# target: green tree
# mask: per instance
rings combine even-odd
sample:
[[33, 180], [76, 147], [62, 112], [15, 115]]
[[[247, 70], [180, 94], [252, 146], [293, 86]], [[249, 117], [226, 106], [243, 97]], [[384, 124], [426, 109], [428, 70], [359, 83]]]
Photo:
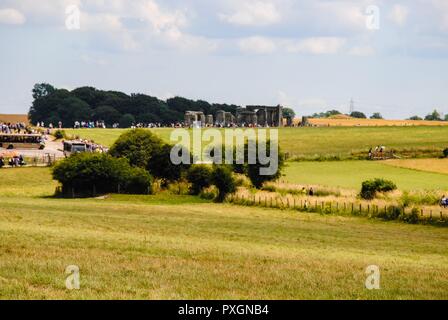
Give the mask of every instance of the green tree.
[[374, 112], [370, 118], [371, 119], [383, 119], [382, 115], [380, 113], [376, 112], [375, 114]]
[[359, 111], [353, 111], [350, 115], [350, 117], [354, 118], [365, 119], [367, 118], [365, 114]]
[[135, 117], [131, 114], [124, 114], [124, 115], [120, 117], [119, 122], [120, 127], [123, 128], [130, 128], [134, 123], [135, 125]]
[[407, 120], [419, 121], [424, 120], [422, 118], [416, 115], [411, 117]]
[[75, 121], [86, 121], [91, 120], [92, 111], [88, 104], [82, 100], [75, 97], [68, 97], [62, 101], [57, 107], [57, 113], [62, 122], [64, 126], [73, 126]]
[[397, 189], [396, 185], [391, 181], [382, 179], [375, 179], [373, 180], [368, 180], [363, 182], [362, 184], [362, 188], [360, 194], [361, 198], [364, 199], [369, 200], [374, 199], [377, 193], [380, 192], [389, 192]]
[[40, 99], [46, 97], [51, 94], [55, 91], [55, 88], [51, 85], [47, 83], [41, 83], [39, 84], [35, 84], [32, 90], [32, 95], [33, 99]]
[[[281, 175], [282, 170], [284, 166], [284, 157], [277, 143], [276, 142], [273, 149], [277, 149], [277, 159], [276, 159], [278, 166], [276, 172], [272, 174], [268, 175], [264, 174], [261, 170], [263, 168], [268, 168], [272, 163], [263, 164], [259, 156], [259, 153], [257, 149], [256, 156], [256, 164], [246, 164], [246, 172], [253, 185], [258, 189], [262, 187], [265, 182], [277, 180]], [[266, 155], [269, 160], [271, 157], [271, 143], [273, 144], [275, 143], [268, 140], [266, 143]], [[247, 154], [248, 150], [248, 142], [245, 147]], [[276, 155], [272, 154], [272, 158]]]
[[100, 106], [93, 110], [93, 120], [98, 121], [103, 121], [108, 125], [112, 125], [115, 123], [119, 123], [121, 116], [121, 115], [114, 107], [108, 106]]
[[337, 110], [329, 110], [329, 111], [317, 113], [314, 113], [314, 114], [309, 117], [311, 118], [328, 118], [332, 116], [339, 115], [341, 114], [341, 112]]
[[440, 113], [436, 110], [435, 110], [430, 114], [428, 114], [425, 118], [425, 120], [430, 121], [440, 121], [442, 120], [441, 117]]
[[[165, 185], [170, 182], [176, 181], [180, 179], [187, 168], [187, 165], [182, 164], [176, 165], [172, 163], [170, 156], [171, 150], [173, 146], [166, 144], [160, 145], [160, 146], [156, 144], [153, 149], [147, 166], [147, 170], [155, 177], [163, 180], [164, 184]], [[182, 151], [187, 153], [187, 150]]]
[[294, 119], [295, 117], [295, 113], [293, 109], [289, 108], [283, 108], [283, 118], [287, 118]]
[[212, 172], [213, 172], [211, 167], [207, 165], [191, 165], [187, 172], [187, 180], [192, 184], [191, 191], [192, 195], [198, 195], [203, 189], [209, 187], [212, 182]]
[[118, 158], [122, 157], [127, 159], [131, 165], [143, 168], [147, 168], [153, 155], [160, 151], [163, 145], [163, 141], [149, 130], [141, 129], [134, 129], [126, 132], [121, 135], [112, 146], [109, 151], [111, 155]]
[[152, 180], [150, 175], [145, 170], [138, 168], [132, 168], [126, 159], [117, 159], [107, 154], [89, 153], [79, 153], [73, 155], [66, 159], [57, 163], [53, 168], [52, 172], [53, 178], [62, 184], [62, 191], [64, 195], [70, 195], [75, 191], [77, 195], [88, 196], [118, 191], [139, 194], [146, 194], [150, 189]]
[[228, 194], [232, 193], [236, 191], [236, 184], [233, 175], [232, 171], [229, 166], [225, 165], [218, 165], [214, 167], [211, 177], [212, 184], [216, 186], [218, 190], [218, 195], [215, 201], [218, 202], [223, 202]]

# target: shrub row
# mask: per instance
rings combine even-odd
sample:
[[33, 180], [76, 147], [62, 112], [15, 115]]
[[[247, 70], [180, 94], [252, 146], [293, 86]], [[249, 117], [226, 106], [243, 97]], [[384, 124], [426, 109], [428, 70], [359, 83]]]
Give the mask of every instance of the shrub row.
[[145, 194], [150, 193], [151, 189], [152, 178], [148, 172], [140, 168], [130, 166], [126, 159], [115, 158], [107, 154], [85, 153], [78, 153], [56, 164], [53, 168], [53, 178], [62, 184], [61, 196], [94, 196], [104, 194], [111, 192], [119, 192], [135, 194]]

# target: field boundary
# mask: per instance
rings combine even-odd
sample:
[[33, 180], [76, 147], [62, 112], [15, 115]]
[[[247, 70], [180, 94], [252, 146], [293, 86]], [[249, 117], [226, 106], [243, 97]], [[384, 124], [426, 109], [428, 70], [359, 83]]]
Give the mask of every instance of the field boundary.
[[448, 209], [441, 208], [438, 210], [414, 206], [409, 207], [397, 205], [390, 205], [366, 204], [359, 201], [324, 201], [309, 197], [300, 197], [292, 195], [285, 196], [275, 195], [240, 194], [236, 193], [228, 196], [227, 202], [237, 205], [251, 206], [287, 210], [293, 210], [323, 214], [329, 214], [359, 216], [371, 218], [377, 218], [388, 221], [395, 220], [413, 224], [428, 224], [448, 227]]

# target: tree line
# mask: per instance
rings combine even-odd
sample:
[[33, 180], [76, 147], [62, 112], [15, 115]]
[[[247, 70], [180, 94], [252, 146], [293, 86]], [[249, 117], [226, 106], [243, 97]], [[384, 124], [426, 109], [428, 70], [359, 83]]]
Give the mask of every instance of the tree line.
[[215, 115], [218, 110], [235, 113], [239, 106], [232, 104], [225, 104], [211, 103], [201, 100], [193, 100], [181, 97], [170, 98], [165, 101], [145, 94], [135, 93], [129, 95], [118, 91], [106, 91], [86, 86], [71, 90], [57, 88], [47, 83], [40, 83], [35, 85], [32, 91], [33, 101], [29, 111], [29, 118], [32, 124], [43, 123], [56, 125], [60, 122], [66, 127], [72, 127], [76, 121], [104, 121], [107, 126], [111, 126], [116, 123], [123, 127], [129, 127], [133, 123], [159, 123], [163, 125], [168, 125], [179, 122], [183, 122], [185, 111], [201, 111], [207, 114]]
[[[441, 113], [435, 110], [430, 113], [423, 118], [416, 115], [409, 118], [406, 120], [416, 120], [437, 121], [448, 121], [448, 114], [443, 117]], [[328, 118], [339, 115], [343, 115], [340, 111], [336, 110], [329, 110], [329, 111], [317, 113], [312, 114], [309, 118]], [[358, 111], [354, 111], [347, 115], [353, 118], [363, 119], [367, 119], [367, 116], [362, 112]], [[384, 119], [380, 113], [376, 112], [370, 116], [370, 119]]]

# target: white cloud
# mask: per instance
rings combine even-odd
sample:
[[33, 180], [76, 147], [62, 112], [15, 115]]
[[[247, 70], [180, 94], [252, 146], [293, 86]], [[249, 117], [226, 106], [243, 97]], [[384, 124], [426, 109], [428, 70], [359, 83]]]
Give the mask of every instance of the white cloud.
[[239, 41], [239, 48], [245, 53], [265, 54], [269, 54], [275, 52], [276, 50], [276, 45], [274, 41], [268, 38], [256, 36], [253, 37], [245, 38], [244, 38]]
[[391, 11], [389, 15], [389, 19], [395, 24], [401, 27], [405, 25], [406, 24], [409, 13], [409, 9], [406, 7], [402, 5], [394, 5], [391, 10]]
[[221, 20], [231, 24], [237, 25], [248, 26], [262, 26], [271, 25], [277, 23], [281, 20], [281, 15], [277, 7], [273, 2], [265, 1], [238, 1], [235, 8], [233, 13], [229, 14], [218, 14]]
[[141, 18], [147, 20], [152, 26], [155, 31], [159, 33], [162, 32], [177, 32], [179, 28], [183, 27], [187, 24], [187, 20], [185, 14], [181, 10], [167, 11], [163, 11], [159, 6], [154, 0], [147, 0], [149, 1], [144, 1], [137, 6], [138, 11], [139, 10]]
[[5, 8], [7, 9], [0, 9], [0, 24], [4, 24], [19, 25], [24, 24], [26, 20], [25, 16], [19, 11], [15, 9], [9, 8]]
[[370, 56], [374, 55], [375, 51], [373, 47], [369, 46], [356, 46], [349, 49], [348, 54], [356, 56]]
[[40, 1], [32, 0], [5, 0], [12, 4], [10, 5], [23, 13], [32, 20], [41, 24], [52, 24], [56, 21], [59, 23], [65, 21], [65, 10], [67, 6], [72, 5], [81, 6], [81, 0], [60, 0], [56, 1], [52, 0], [38, 0]]
[[330, 30], [344, 29], [365, 31], [365, 20], [366, 22], [365, 9], [368, 7], [360, 1], [355, 4], [345, 1], [333, 1], [331, 2], [316, 2], [311, 11], [313, 14], [311, 22], [315, 25]]
[[297, 53], [320, 54], [336, 54], [342, 49], [346, 42], [346, 39], [342, 38], [334, 37], [315, 37], [313, 38], [308, 38], [301, 40], [289, 42], [286, 46], [287, 52], [292, 53]]

